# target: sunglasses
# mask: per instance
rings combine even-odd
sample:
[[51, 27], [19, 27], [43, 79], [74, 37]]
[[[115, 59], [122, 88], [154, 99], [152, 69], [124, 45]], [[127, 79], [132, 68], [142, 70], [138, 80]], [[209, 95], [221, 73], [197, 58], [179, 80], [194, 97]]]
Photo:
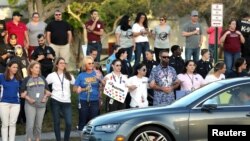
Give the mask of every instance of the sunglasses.
[[61, 14], [55, 14], [55, 16], [61, 16]]
[[162, 56], [162, 58], [167, 59], [165, 58], [169, 58], [169, 56]]
[[160, 21], [164, 21], [164, 19], [159, 19]]

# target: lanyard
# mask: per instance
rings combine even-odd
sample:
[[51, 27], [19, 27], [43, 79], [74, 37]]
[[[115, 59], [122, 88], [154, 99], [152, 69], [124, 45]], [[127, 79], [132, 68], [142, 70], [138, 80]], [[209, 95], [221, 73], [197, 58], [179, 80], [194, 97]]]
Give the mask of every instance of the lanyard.
[[[116, 82], [115, 76], [114, 76], [112, 72], [112, 76], [115, 82]], [[120, 78], [120, 85], [122, 81], [122, 75]]]
[[195, 90], [194, 89], [194, 83], [193, 79], [194, 75], [193, 74], [192, 78], [186, 73], [190, 80], [191, 80], [192, 86], [191, 91]]
[[63, 87], [64, 77], [64, 73], [62, 79], [59, 77], [58, 72], [57, 75], [59, 79], [61, 84], [62, 92], [63, 94]]

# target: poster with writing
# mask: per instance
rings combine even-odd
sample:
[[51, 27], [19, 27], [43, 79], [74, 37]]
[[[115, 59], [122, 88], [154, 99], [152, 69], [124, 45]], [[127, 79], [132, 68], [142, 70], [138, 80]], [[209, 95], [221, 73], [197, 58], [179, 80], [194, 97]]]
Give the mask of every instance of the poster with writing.
[[120, 101], [118, 102], [124, 103], [126, 97], [128, 92], [128, 88], [124, 86], [124, 84], [122, 85], [118, 83], [115, 83], [109, 80], [106, 83], [106, 84], [104, 88], [104, 94], [115, 100]]

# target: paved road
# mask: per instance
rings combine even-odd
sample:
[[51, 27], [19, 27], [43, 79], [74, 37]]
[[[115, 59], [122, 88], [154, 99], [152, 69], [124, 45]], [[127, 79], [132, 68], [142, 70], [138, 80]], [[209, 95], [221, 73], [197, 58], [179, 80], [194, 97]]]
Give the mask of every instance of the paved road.
[[[54, 132], [50, 132], [46, 133], [42, 133], [41, 140], [55, 140], [55, 136]], [[80, 140], [80, 136], [79, 132], [75, 131], [71, 131], [71, 137], [74, 138], [78, 138], [78, 136]], [[24, 141], [25, 139], [25, 135], [20, 135], [16, 136], [16, 141]], [[64, 134], [62, 131], [61, 134], [62, 138]], [[2, 141], [1, 137], [0, 140], [1, 141]]]

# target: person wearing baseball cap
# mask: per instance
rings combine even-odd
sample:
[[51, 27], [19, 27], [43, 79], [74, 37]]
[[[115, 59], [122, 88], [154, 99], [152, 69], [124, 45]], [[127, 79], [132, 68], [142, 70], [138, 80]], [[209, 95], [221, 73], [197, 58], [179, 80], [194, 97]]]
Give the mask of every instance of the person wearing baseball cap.
[[184, 26], [182, 34], [182, 36], [186, 37], [185, 50], [185, 60], [191, 60], [191, 56], [196, 63], [199, 59], [200, 53], [200, 48], [202, 44], [203, 40], [202, 39], [202, 29], [201, 25], [198, 21], [198, 16], [199, 14], [197, 10], [193, 10], [192, 12], [191, 10], [191, 21], [186, 23]]
[[17, 35], [17, 44], [21, 45], [23, 48], [24, 46], [27, 51], [29, 44], [28, 34], [26, 24], [25, 25], [22, 21], [21, 23], [21, 18], [23, 15], [18, 11], [14, 11], [12, 14], [12, 20], [7, 22], [6, 24], [7, 38], [7, 43], [9, 42], [10, 38], [8, 35], [15, 34]]
[[24, 16], [22, 14], [21, 15], [19, 11], [14, 11], [12, 15], [12, 17], [16, 16], [20, 17]]

